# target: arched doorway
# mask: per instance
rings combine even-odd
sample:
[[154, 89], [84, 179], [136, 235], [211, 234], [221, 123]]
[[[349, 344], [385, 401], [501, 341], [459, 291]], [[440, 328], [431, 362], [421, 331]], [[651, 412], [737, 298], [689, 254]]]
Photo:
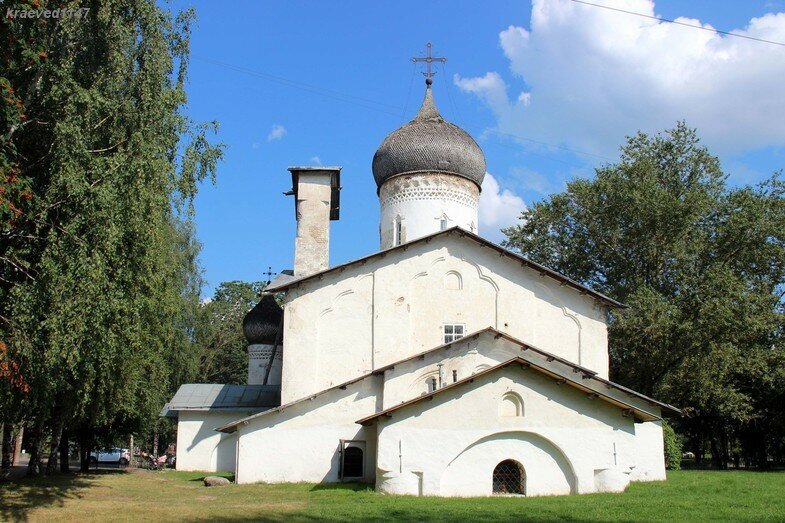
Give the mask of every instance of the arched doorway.
[[344, 448], [343, 478], [362, 478], [364, 474], [363, 452], [362, 449], [355, 446]]
[[497, 465], [493, 471], [493, 494], [516, 494], [525, 495], [525, 472], [522, 465], [516, 461], [512, 460], [504, 460]]

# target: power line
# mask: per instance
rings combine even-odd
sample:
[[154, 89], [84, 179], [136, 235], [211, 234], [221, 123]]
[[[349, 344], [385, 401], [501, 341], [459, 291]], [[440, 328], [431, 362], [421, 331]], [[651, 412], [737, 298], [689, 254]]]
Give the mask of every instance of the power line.
[[661, 17], [654, 16], [604, 5], [592, 3], [582, 0], [571, 0], [572, 2], [623, 13], [673, 24], [706, 31], [714, 33], [746, 39], [785, 47], [785, 43], [769, 40], [754, 37], [715, 29], [687, 23]]
[[[193, 59], [277, 83], [336, 100], [345, 103], [386, 114], [397, 118], [401, 117], [399, 112], [393, 112], [382, 107], [400, 111], [402, 107], [322, 88], [313, 85], [258, 71], [233, 64], [211, 59], [199, 57]], [[461, 122], [465, 126], [500, 136], [508, 137], [531, 143], [558, 149], [579, 155], [592, 157], [608, 161], [614, 161], [606, 157], [573, 149], [563, 146], [540, 141], [518, 135], [498, 131], [470, 122]], [[534, 154], [529, 150], [526, 154]]]
[[388, 108], [394, 110], [400, 110], [399, 106], [346, 94], [312, 85], [269, 74], [233, 64], [211, 59], [198, 57], [194, 57], [194, 59], [267, 80], [337, 100], [375, 110], [394, 116], [398, 116], [398, 114], [372, 106], [379, 106]]

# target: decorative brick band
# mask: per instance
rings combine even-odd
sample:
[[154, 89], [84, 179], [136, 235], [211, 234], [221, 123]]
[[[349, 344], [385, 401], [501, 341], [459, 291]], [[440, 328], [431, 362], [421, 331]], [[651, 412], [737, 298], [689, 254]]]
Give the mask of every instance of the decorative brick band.
[[403, 175], [392, 178], [383, 184], [379, 192], [380, 203], [383, 208], [400, 202], [416, 200], [430, 200], [441, 199], [455, 202], [473, 209], [478, 208], [479, 196], [479, 191], [476, 185], [462, 177], [449, 175], [441, 173], [420, 173], [409, 175]]

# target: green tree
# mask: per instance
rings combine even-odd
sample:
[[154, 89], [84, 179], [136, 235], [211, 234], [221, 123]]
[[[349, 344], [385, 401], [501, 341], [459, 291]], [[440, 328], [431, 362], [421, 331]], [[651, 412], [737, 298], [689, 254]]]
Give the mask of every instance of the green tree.
[[213, 298], [202, 305], [200, 312], [200, 319], [196, 333], [196, 340], [200, 353], [200, 363], [198, 377], [200, 381], [212, 383], [243, 384], [247, 382], [248, 363], [247, 344], [242, 329], [242, 322], [245, 315], [259, 300], [260, 294], [265, 285], [263, 282], [251, 282], [231, 281], [221, 283], [216, 290]]
[[[6, 364], [18, 367], [25, 388], [3, 381], [2, 406], [5, 421], [24, 418], [38, 436], [31, 453], [30, 471], [37, 474], [44, 451], [52, 469], [63, 431], [78, 435], [85, 453], [98, 434], [113, 430], [139, 430], [151, 424], [174, 378], [195, 372], [192, 325], [198, 310], [199, 280], [192, 223], [192, 201], [200, 181], [213, 177], [223, 148], [211, 145], [206, 135], [218, 129], [216, 124], [197, 125], [184, 114], [189, 35], [193, 12], [173, 16], [150, 0], [113, 0], [87, 3], [66, 2], [64, 7], [90, 7], [86, 18], [5, 19], [1, 27], [3, 60], [0, 64], [0, 87], [4, 93], [4, 128], [0, 142], [0, 165], [6, 197], [0, 204], [0, 338], [7, 343]], [[52, 441], [49, 449], [41, 449], [45, 439]], [[8, 8], [30, 8], [21, 2]]]
[[[730, 188], [717, 158], [701, 145], [695, 131], [682, 124], [656, 137], [640, 133], [628, 139], [618, 163], [598, 168], [595, 178], [570, 181], [565, 192], [557, 194], [523, 212], [520, 224], [505, 230], [507, 246], [631, 306], [612, 315], [609, 334], [613, 378], [622, 383], [685, 408], [690, 415], [678, 424], [696, 447], [708, 441], [717, 466], [728, 462], [730, 439], [766, 420], [761, 404], [772, 405], [774, 376], [782, 375], [782, 294], [785, 278], [785, 186], [778, 175], [755, 187]], [[777, 435], [771, 431], [763, 437], [769, 442]]]

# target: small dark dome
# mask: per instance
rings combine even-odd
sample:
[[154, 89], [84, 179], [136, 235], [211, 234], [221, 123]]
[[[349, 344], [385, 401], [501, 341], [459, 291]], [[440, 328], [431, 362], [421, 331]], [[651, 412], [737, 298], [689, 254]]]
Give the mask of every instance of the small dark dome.
[[424, 101], [417, 115], [413, 120], [387, 136], [374, 155], [372, 166], [374, 177], [379, 188], [388, 179], [401, 174], [421, 172], [431, 172], [453, 174], [466, 178], [481, 186], [486, 170], [486, 162], [484, 154], [476, 142], [465, 130], [443, 119], [436, 107], [428, 84]]
[[273, 345], [278, 341], [283, 341], [277, 339], [280, 328], [283, 311], [271, 293], [264, 293], [261, 299], [246, 315], [243, 320], [242, 326], [244, 335], [249, 345], [254, 344], [262, 344]]

